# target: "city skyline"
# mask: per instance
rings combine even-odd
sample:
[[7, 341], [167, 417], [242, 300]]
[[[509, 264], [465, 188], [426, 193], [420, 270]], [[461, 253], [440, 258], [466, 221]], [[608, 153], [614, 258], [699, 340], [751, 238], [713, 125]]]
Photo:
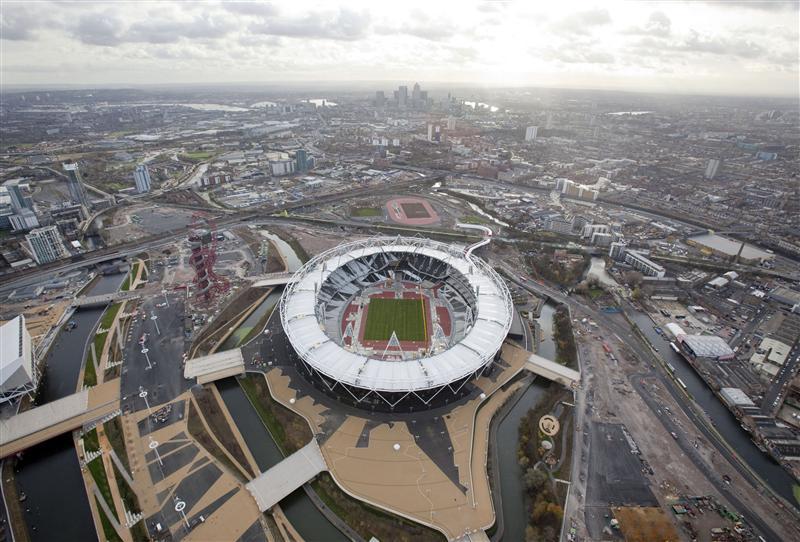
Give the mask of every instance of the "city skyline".
[[687, 2], [609, 3], [569, 2], [555, 9], [516, 2], [481, 2], [468, 5], [404, 3], [402, 7], [351, 2], [341, 4], [220, 2], [183, 4], [175, 2], [119, 3], [4, 2], [2, 17], [2, 78], [5, 85], [41, 86], [59, 84], [95, 86], [150, 84], [293, 83], [359, 81], [392, 82], [401, 80], [498, 87], [526, 86], [707, 94], [796, 96], [798, 91], [798, 4], [793, 2]]

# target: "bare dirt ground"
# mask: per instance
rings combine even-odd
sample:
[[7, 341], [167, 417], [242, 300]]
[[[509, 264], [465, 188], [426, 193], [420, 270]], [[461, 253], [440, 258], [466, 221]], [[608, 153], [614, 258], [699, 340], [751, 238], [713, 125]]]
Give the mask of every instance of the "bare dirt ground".
[[[678, 444], [677, 437], [688, 443], [694, 448], [693, 452], [719, 477], [723, 474], [730, 476], [732, 487], [748, 509], [735, 512], [776, 518], [772, 526], [785, 540], [797, 539], [798, 534], [789, 515], [777, 510], [773, 504], [755, 491], [715, 450], [712, 445], [696, 432], [693, 425], [658, 379], [651, 374], [651, 368], [641, 362], [617, 339], [607, 340], [616, 361], [603, 350], [603, 341], [597, 339], [596, 330], [575, 324], [579, 331], [576, 335], [583, 364], [584, 376], [582, 387], [586, 390], [589, 422], [611, 422], [624, 424], [641, 452], [641, 457], [653, 471], [647, 475], [651, 489], [662, 507], [667, 509], [682, 495], [711, 495], [730, 509], [735, 510], [718, 492], [708, 477], [709, 471], [699, 469]], [[586, 489], [581, 475], [573, 488], [573, 499], [577, 495], [579, 509], [577, 513], [579, 538], [588, 538], [587, 526], [583, 523]], [[715, 513], [703, 515], [702, 529], [707, 533], [712, 526], [731, 527], [731, 523]], [[633, 386], [634, 382], [657, 404], [655, 413]], [[675, 515], [669, 514], [682, 536], [687, 537]], [[668, 431], [662, 423], [663, 418], [676, 430]], [[626, 448], [618, 453], [631, 453]], [[785, 516], [782, 520], [777, 520], [778, 515]], [[602, 334], [612, 338], [614, 334]]]

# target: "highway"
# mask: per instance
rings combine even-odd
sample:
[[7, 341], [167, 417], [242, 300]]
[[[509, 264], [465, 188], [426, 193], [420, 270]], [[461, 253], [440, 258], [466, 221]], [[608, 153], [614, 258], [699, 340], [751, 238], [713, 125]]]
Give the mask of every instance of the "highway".
[[[620, 337], [633, 351], [639, 359], [658, 369], [639, 375], [639, 378], [652, 377], [657, 378], [675, 399], [677, 403], [697, 429], [734, 468], [757, 490], [762, 494], [765, 487], [776, 499], [791, 505], [787, 508], [797, 516], [796, 503], [789, 503], [763, 482], [728, 445], [706, 419], [695, 404], [677, 384], [665, 369], [662, 361], [644, 341], [627, 326], [620, 323], [580, 301], [576, 297], [566, 296], [553, 289], [530, 280], [521, 279], [518, 270], [511, 269], [507, 263], [501, 262], [499, 266], [505, 271], [512, 282], [532, 293], [547, 296], [558, 302], [563, 303], [588, 315], [601, 325]], [[717, 477], [709, 477], [709, 480], [722, 495], [741, 513], [749, 511], [729, 485]], [[776, 540], [780, 539], [770, 527], [766, 519], [748, 514], [748, 520], [769, 540]], [[687, 451], [687, 455], [701, 472], [713, 473], [715, 469], [694, 452]], [[657, 407], [645, 388], [641, 386], [634, 386], [654, 413], [658, 412]], [[693, 445], [680, 438], [679, 443], [685, 451]], [[656, 415], [669, 431], [673, 431], [661, 415]], [[625, 301], [623, 309], [629, 312], [636, 310]]]

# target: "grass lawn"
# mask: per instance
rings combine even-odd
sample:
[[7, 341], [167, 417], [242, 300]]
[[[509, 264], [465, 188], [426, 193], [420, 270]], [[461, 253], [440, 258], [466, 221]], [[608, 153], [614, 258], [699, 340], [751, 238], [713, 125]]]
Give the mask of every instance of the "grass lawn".
[[461, 218], [461, 222], [469, 224], [488, 224], [490, 221], [482, 216], [470, 214], [471, 215], [466, 215]]
[[98, 457], [91, 461], [87, 464], [87, 468], [92, 476], [101, 494], [108, 505], [112, 513], [116, 516], [116, 511], [108, 480], [104, 466], [102, 457]]
[[202, 151], [198, 151], [196, 152], [189, 152], [179, 155], [179, 158], [194, 162], [199, 161], [205, 160], [212, 157], [214, 153]]
[[378, 208], [372, 207], [356, 207], [351, 209], [350, 214], [353, 217], [373, 217], [382, 216], [382, 210]]
[[393, 332], [397, 333], [397, 338], [401, 341], [424, 341], [426, 336], [426, 325], [424, 315], [424, 305], [422, 299], [397, 299], [375, 298], [369, 301], [364, 340], [389, 340]]
[[104, 511], [96, 497], [95, 498], [97, 505], [98, 513], [101, 519], [102, 529], [106, 539], [109, 542], [123, 542], [119, 536], [111, 523], [107, 517]]
[[112, 447], [115, 451], [118, 457], [128, 471], [131, 471], [125, 445], [123, 429], [119, 417], [117, 417], [103, 424], [104, 430], [109, 441]]
[[[84, 377], [83, 384], [86, 386], [93, 386], [97, 384], [97, 379], [95, 367], [92, 361], [91, 351], [87, 351], [87, 355], [85, 363]], [[98, 328], [104, 330], [108, 330], [112, 324], [122, 304], [118, 302], [108, 307], [102, 316]], [[96, 354], [98, 361], [102, 353], [103, 348], [108, 337], [108, 331], [103, 331], [96, 334], [93, 340]]]

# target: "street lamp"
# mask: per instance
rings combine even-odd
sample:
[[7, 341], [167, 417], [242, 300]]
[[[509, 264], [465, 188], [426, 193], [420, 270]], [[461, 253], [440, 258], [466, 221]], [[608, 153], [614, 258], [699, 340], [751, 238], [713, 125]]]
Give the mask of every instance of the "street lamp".
[[154, 313], [153, 313], [150, 318], [153, 322], [157, 331], [158, 335], [160, 335], [160, 330], [157, 324], [157, 320], [158, 318], [156, 314]]
[[167, 291], [165, 290], [166, 289], [162, 290], [162, 294], [163, 293], [166, 305], [166, 307], [169, 307], [169, 303], [167, 295]]
[[145, 355], [147, 362], [147, 370], [152, 369], [152, 366], [150, 362], [148, 354], [149, 350], [148, 348], [144, 347], [143, 349], [142, 347], [141, 353]]
[[191, 528], [184, 512], [186, 505], [184, 501], [179, 500], [178, 501], [176, 497], [175, 511], [179, 513], [182, 517], [185, 523], [187, 530]]
[[163, 463], [161, 459], [157, 449], [159, 444], [158, 441], [153, 440], [151, 436], [149, 446], [150, 449], [153, 450], [160, 465], [163, 466]]
[[148, 410], [149, 414], [151, 410], [148, 402], [147, 399], [148, 392], [141, 387], [140, 386], [140, 390], [139, 397], [143, 399], [145, 403]]

